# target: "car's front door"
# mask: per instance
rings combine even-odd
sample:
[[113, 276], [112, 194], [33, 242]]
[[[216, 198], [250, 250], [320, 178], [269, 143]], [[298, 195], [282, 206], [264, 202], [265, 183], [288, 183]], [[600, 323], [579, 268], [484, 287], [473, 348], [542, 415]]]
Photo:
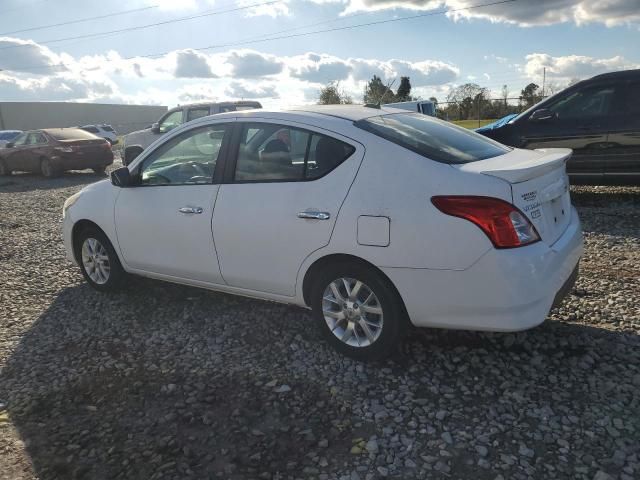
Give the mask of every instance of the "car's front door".
[[141, 272], [149, 272], [194, 281], [218, 284], [222, 282], [211, 230], [212, 215], [219, 187], [217, 178], [222, 174], [219, 167], [226, 148], [229, 125], [218, 123], [191, 129], [169, 139], [139, 160], [132, 169], [132, 174], [138, 177], [137, 185], [120, 189], [115, 206], [115, 219], [118, 241], [124, 260], [128, 266]]
[[25, 159], [27, 156], [28, 147], [27, 142], [29, 134], [30, 133], [26, 132], [17, 136], [14, 140], [12, 148], [6, 148], [3, 152], [3, 156], [8, 169], [15, 171], [30, 171], [26, 166]]
[[305, 258], [316, 250], [328, 244], [338, 213], [351, 185], [364, 154], [364, 147], [356, 142], [332, 133], [287, 122], [265, 122], [238, 122], [234, 136], [234, 152], [230, 154], [229, 168], [225, 168], [225, 180], [219, 191], [213, 218], [213, 232], [223, 278], [228, 285], [252, 290], [294, 297], [297, 273]]
[[573, 154], [567, 165], [567, 170], [570, 175], [580, 176], [586, 179], [590, 177], [597, 178], [603, 175], [603, 163], [606, 158], [607, 137], [608, 133], [610, 108], [616, 92], [616, 85], [604, 84], [588, 86], [584, 88], [571, 91], [560, 97], [552, 104], [546, 107], [554, 114], [553, 118], [538, 121], [528, 118], [522, 132], [524, 146], [529, 149], [559, 147], [573, 149]]
[[637, 183], [640, 179], [640, 81], [636, 80], [627, 83], [624, 87], [621, 97], [611, 114], [611, 123], [608, 144], [607, 156], [604, 166], [605, 176], [614, 176], [622, 183]]

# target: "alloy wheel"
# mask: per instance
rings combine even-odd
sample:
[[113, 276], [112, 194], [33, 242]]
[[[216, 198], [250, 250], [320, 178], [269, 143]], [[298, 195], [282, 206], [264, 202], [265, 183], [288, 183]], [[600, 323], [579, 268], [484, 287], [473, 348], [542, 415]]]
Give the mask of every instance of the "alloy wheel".
[[82, 245], [81, 253], [83, 266], [90, 279], [97, 284], [102, 285], [106, 283], [109, 279], [110, 271], [110, 265], [108, 253], [105, 247], [96, 238], [86, 238]]
[[383, 310], [380, 302], [372, 289], [360, 280], [342, 277], [331, 282], [324, 290], [322, 302], [323, 316], [331, 332], [342, 342], [353, 347], [367, 347], [373, 344], [379, 337], [382, 332], [383, 324]]

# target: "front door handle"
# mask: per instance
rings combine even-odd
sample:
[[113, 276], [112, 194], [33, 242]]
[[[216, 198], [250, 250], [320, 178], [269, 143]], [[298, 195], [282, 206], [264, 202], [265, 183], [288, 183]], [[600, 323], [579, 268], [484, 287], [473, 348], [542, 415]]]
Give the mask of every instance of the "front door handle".
[[330, 213], [328, 212], [314, 211], [302, 211], [304, 212], [300, 212], [297, 214], [297, 218], [308, 219], [327, 220], [330, 219]]
[[178, 210], [178, 211], [183, 214], [200, 214], [204, 211], [202, 207], [183, 207]]

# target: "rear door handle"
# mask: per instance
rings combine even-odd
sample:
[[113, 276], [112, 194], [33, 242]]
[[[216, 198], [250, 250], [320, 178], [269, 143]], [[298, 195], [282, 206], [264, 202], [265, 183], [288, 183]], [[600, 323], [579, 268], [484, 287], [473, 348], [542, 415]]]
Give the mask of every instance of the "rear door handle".
[[183, 214], [200, 214], [204, 211], [202, 207], [183, 207], [178, 210], [178, 211]]
[[327, 220], [330, 219], [330, 213], [328, 212], [314, 211], [302, 211], [304, 212], [300, 212], [297, 214], [297, 218], [308, 219]]

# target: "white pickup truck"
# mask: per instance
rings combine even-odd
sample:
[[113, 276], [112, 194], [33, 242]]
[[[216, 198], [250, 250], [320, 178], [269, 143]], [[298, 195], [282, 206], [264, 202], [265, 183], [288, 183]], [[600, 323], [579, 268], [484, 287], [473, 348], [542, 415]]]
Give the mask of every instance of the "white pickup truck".
[[147, 147], [157, 139], [174, 128], [182, 124], [198, 118], [210, 115], [232, 111], [236, 111], [262, 108], [261, 103], [254, 101], [235, 101], [231, 102], [204, 103], [184, 105], [173, 108], [166, 113], [155, 123], [149, 128], [129, 133], [123, 137], [122, 152], [122, 161], [124, 165], [128, 165]]

